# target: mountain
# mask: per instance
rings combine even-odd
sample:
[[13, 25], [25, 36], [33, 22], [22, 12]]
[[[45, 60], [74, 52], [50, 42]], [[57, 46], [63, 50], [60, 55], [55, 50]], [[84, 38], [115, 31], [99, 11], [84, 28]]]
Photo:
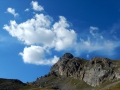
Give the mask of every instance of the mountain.
[[0, 90], [19, 90], [19, 88], [26, 86], [26, 84], [20, 81], [21, 80], [13, 79], [8, 79], [0, 78]]
[[91, 60], [87, 60], [82, 58], [76, 57], [69, 53], [65, 53], [58, 61], [58, 62], [53, 65], [49, 73], [36, 79], [34, 82], [30, 82], [25, 84], [18, 80], [8, 79], [0, 79], [0, 90], [120, 90], [120, 60], [112, 60], [108, 58], [93, 57]]
[[69, 53], [65, 53], [59, 60], [57, 63], [52, 66], [50, 72], [46, 75], [43, 77], [37, 78], [37, 79], [33, 84], [34, 86], [47, 87], [60, 90], [94, 90], [96, 89], [97, 90], [106, 86], [107, 85], [112, 85], [114, 83], [119, 83], [120, 75], [120, 61], [118, 60], [110, 60], [109, 58], [105, 58], [95, 57], [90, 60], [88, 60], [81, 58], [75, 57], [71, 54]]

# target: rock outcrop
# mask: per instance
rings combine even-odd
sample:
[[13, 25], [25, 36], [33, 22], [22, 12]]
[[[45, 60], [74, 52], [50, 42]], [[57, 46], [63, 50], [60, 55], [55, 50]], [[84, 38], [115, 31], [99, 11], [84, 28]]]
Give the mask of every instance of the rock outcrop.
[[118, 64], [118, 62], [111, 60], [107, 58], [103, 58], [95, 57], [90, 60], [86, 60], [82, 58], [75, 57], [71, 54], [69, 53], [67, 53], [63, 55], [57, 63], [53, 65], [48, 75], [48, 76], [50, 75], [61, 76], [72, 77], [76, 79], [79, 79], [84, 81], [88, 84], [95, 87], [96, 86], [100, 85], [102, 83], [107, 80], [116, 80], [120, 79], [120, 67], [119, 69], [120, 64]]

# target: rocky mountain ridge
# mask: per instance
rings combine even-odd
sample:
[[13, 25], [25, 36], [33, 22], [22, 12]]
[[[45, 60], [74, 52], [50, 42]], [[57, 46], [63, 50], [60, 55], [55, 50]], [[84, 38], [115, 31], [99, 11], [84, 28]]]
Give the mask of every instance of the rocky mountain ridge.
[[72, 77], [76, 79], [79, 79], [84, 81], [91, 86], [98, 86], [102, 83], [107, 80], [112, 81], [120, 79], [120, 62], [113, 61], [107, 58], [103, 58], [95, 57], [90, 60], [89, 61], [82, 58], [75, 57], [71, 54], [69, 53], [65, 53], [56, 64], [53, 65], [50, 71], [49, 75], [64, 76], [68, 77]]

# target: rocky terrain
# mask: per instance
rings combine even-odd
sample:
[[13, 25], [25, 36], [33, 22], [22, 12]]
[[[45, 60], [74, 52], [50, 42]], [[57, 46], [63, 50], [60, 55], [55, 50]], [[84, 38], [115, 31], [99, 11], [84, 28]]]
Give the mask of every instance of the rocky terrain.
[[[52, 66], [50, 72], [46, 75], [38, 78], [33, 82], [27, 83], [25, 84], [18, 80], [7, 80], [7, 83], [5, 83], [5, 78], [4, 80], [0, 79], [1, 80], [0, 83], [0, 90], [118, 90], [116, 89], [120, 90], [120, 87], [118, 87], [120, 84], [120, 61], [118, 60], [111, 60], [108, 58], [93, 57], [91, 60], [87, 60], [82, 58], [76, 57], [69, 53], [65, 53], [59, 60], [59, 61]], [[8, 89], [1, 89], [2, 88], [10, 88]], [[16, 87], [13, 87], [14, 86]]]
[[[39, 86], [45, 86], [44, 82], [49, 83], [53, 83], [47, 86], [57, 85], [55, 86], [63, 90], [66, 90], [61, 88], [64, 87], [64, 84], [60, 84], [59, 81], [61, 81], [63, 82], [68, 80], [65, 79], [69, 79], [72, 78], [79, 81], [84, 82], [91, 87], [98, 87], [104, 84], [105, 83], [109, 82], [110, 83], [114, 82], [119, 81], [120, 77], [120, 61], [118, 60], [111, 60], [108, 58], [103, 58], [95, 57], [90, 60], [86, 60], [82, 58], [75, 57], [71, 54], [69, 53], [65, 53], [59, 60], [57, 63], [52, 66], [50, 72], [48, 74], [41, 78], [41, 77], [37, 79], [34, 83], [34, 85]], [[56, 77], [55, 81], [52, 82], [52, 80], [45, 80], [49, 77], [53, 77], [52, 76]], [[69, 89], [72, 90], [76, 90], [76, 89], [73, 84], [74, 89]], [[69, 84], [68, 86], [70, 87]], [[63, 78], [63, 81], [62, 80]]]
[[120, 78], [120, 70], [119, 65], [120, 67], [120, 62], [116, 62], [111, 60], [107, 58], [103, 58], [95, 57], [90, 60], [89, 61], [82, 58], [78, 58], [73, 56], [73, 55], [69, 53], [65, 53], [67, 54], [64, 54], [62, 58], [60, 58], [60, 60], [54, 65], [53, 65], [49, 74], [51, 75], [54, 74], [58, 76], [61, 76], [72, 77], [76, 79], [80, 79], [84, 81], [91, 86], [95, 86], [94, 87], [99, 85], [105, 81], [108, 80], [110, 81], [117, 80]]

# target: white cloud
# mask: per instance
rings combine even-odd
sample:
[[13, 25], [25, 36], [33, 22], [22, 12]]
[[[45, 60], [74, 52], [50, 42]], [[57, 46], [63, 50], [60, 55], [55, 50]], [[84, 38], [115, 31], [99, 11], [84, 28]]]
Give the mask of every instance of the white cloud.
[[[46, 56], [55, 51], [56, 52], [64, 50], [64, 51], [73, 50], [74, 50], [79, 53], [79, 55], [83, 53], [86, 53], [87, 57], [91, 57], [89, 53], [91, 53], [95, 51], [99, 52], [100, 54], [109, 55], [109, 56], [114, 54], [114, 49], [120, 45], [120, 42], [111, 40], [108, 39], [110, 38], [106, 38], [102, 33], [98, 33], [99, 28], [97, 27], [90, 26], [90, 33], [88, 34], [84, 33], [86, 37], [80, 37], [81, 35], [79, 33], [79, 37], [81, 38], [78, 39], [78, 35], [73, 29], [70, 29], [70, 26], [68, 22], [65, 17], [61, 16], [59, 16], [59, 20], [58, 21], [54, 21], [52, 17], [48, 15], [44, 14], [40, 13], [42, 14], [34, 14], [36, 15], [32, 18], [18, 24], [17, 21], [11, 19], [9, 25], [7, 24], [4, 25], [3, 29], [4, 29], [9, 32], [9, 33], [12, 37], [16, 37], [19, 41], [23, 42], [26, 46], [29, 45], [29, 47], [25, 47], [22, 53], [21, 51], [20, 54], [22, 57], [24, 62], [27, 63], [41, 65], [49, 65], [53, 64], [57, 62], [58, 58], [56, 55], [52, 58], [47, 58]], [[34, 10], [40, 11], [44, 10], [42, 6], [38, 5], [38, 2], [34, 1], [32, 1], [31, 4], [32, 5]], [[15, 10], [11, 11], [14, 12], [15, 15]]]
[[31, 63], [29, 64], [33, 63], [31, 64], [42, 65], [51, 65], [57, 62], [59, 58], [57, 56], [53, 56], [55, 57], [51, 59], [46, 59], [45, 56], [46, 52], [44, 48], [40, 46], [31, 46], [29, 47], [25, 47], [23, 51], [24, 52], [19, 53], [22, 57], [24, 62], [27, 63]]
[[7, 12], [14, 15], [14, 17], [18, 16], [18, 13], [15, 12], [15, 9], [11, 8], [9, 8], [8, 7]]
[[84, 38], [80, 38], [80, 42], [77, 43], [76, 49], [76, 53], [83, 54], [83, 53], [88, 54], [95, 52], [98, 52], [93, 54], [97, 55], [98, 54], [102, 56], [103, 55], [105, 55], [111, 57], [114, 55], [115, 55], [115, 49], [120, 46], [120, 42], [118, 41], [110, 40], [106, 38], [105, 37], [101, 39], [102, 38], [98, 38], [101, 37], [99, 36], [96, 38], [92, 37], [88, 37], [88, 38], [86, 41]]
[[[18, 38], [18, 40], [22, 41], [26, 45], [40, 45], [41, 48], [47, 48], [46, 51], [49, 51], [50, 49], [54, 49], [58, 51], [70, 49], [75, 45], [77, 37], [77, 35], [74, 30], [70, 29], [69, 30], [69, 25], [65, 17], [61, 16], [59, 17], [59, 21], [52, 24], [52, 18], [50, 16], [42, 14], [36, 14], [34, 17], [26, 21], [19, 24], [14, 20], [11, 20], [9, 25], [5, 24], [3, 28], [4, 29], [8, 31], [11, 36]], [[21, 55], [23, 58], [24, 62], [29, 63], [37, 64], [38, 63], [35, 59], [35, 62], [34, 62], [30, 60], [34, 58], [29, 59], [25, 57], [27, 57], [31, 55], [28, 52], [29, 52], [28, 50], [32, 51], [31, 50], [32, 46], [31, 48], [25, 48], [22, 54]], [[48, 59], [49, 64], [50, 63], [53, 62], [55, 63], [57, 57], [54, 57], [53, 61]], [[45, 61], [47, 64], [47, 58], [46, 61], [44, 58], [43, 61], [45, 60]], [[43, 55], [45, 54], [37, 53], [39, 54]], [[28, 56], [27, 56], [27, 52], [28, 54]], [[42, 62], [40, 63], [39, 61], [40, 65]], [[32, 54], [33, 56], [33, 53]]]
[[26, 8], [25, 10], [26, 12], [29, 11], [29, 8]]
[[97, 31], [100, 29], [97, 27], [90, 26], [90, 34], [94, 37], [98, 36], [97, 35]]
[[99, 28], [98, 27], [90, 26], [90, 30], [98, 30]]
[[9, 32], [11, 36], [16, 37], [21, 41], [22, 41], [26, 44], [28, 45], [35, 44], [42, 44], [46, 45], [44, 44], [49, 44], [53, 41], [54, 37], [54, 33], [50, 30], [49, 29], [49, 28], [51, 24], [51, 18], [49, 16], [42, 14], [36, 14], [35, 17], [24, 22], [19, 24], [15, 23], [17, 22], [12, 20], [10, 21], [10, 25], [4, 25], [4, 29], [8, 31]]
[[85, 41], [84, 39], [80, 38], [80, 41], [87, 46], [90, 46], [91, 42], [90, 44], [90, 38], [88, 36], [88, 40]]
[[53, 25], [53, 29], [55, 33], [57, 38], [56, 37], [55, 45], [55, 49], [59, 51], [62, 50], [64, 50], [73, 46], [74, 46], [75, 43], [77, 38], [77, 35], [74, 30], [70, 29], [68, 29], [69, 27], [69, 25], [66, 20], [63, 16], [58, 17], [60, 18], [59, 22], [57, 22]]
[[74, 30], [68, 29], [69, 27], [69, 25], [66, 20], [63, 16], [60, 16], [60, 20], [54, 24], [52, 28], [51, 27], [52, 20], [50, 16], [42, 14], [36, 14], [35, 17], [29, 20], [28, 20], [25, 22], [18, 24], [17, 25], [16, 21], [10, 21], [10, 25], [4, 25], [3, 29], [7, 30], [10, 34], [11, 36], [16, 37], [19, 39], [17, 40], [23, 41], [25, 44], [30, 45], [37, 44], [41, 44], [48, 47], [55, 47], [55, 49], [59, 51], [62, 50], [63, 50], [72, 46], [76, 41], [77, 36]]
[[37, 1], [32, 1], [31, 4], [33, 8], [33, 10], [38, 11], [43, 11], [44, 9], [40, 4], [39, 6]]

